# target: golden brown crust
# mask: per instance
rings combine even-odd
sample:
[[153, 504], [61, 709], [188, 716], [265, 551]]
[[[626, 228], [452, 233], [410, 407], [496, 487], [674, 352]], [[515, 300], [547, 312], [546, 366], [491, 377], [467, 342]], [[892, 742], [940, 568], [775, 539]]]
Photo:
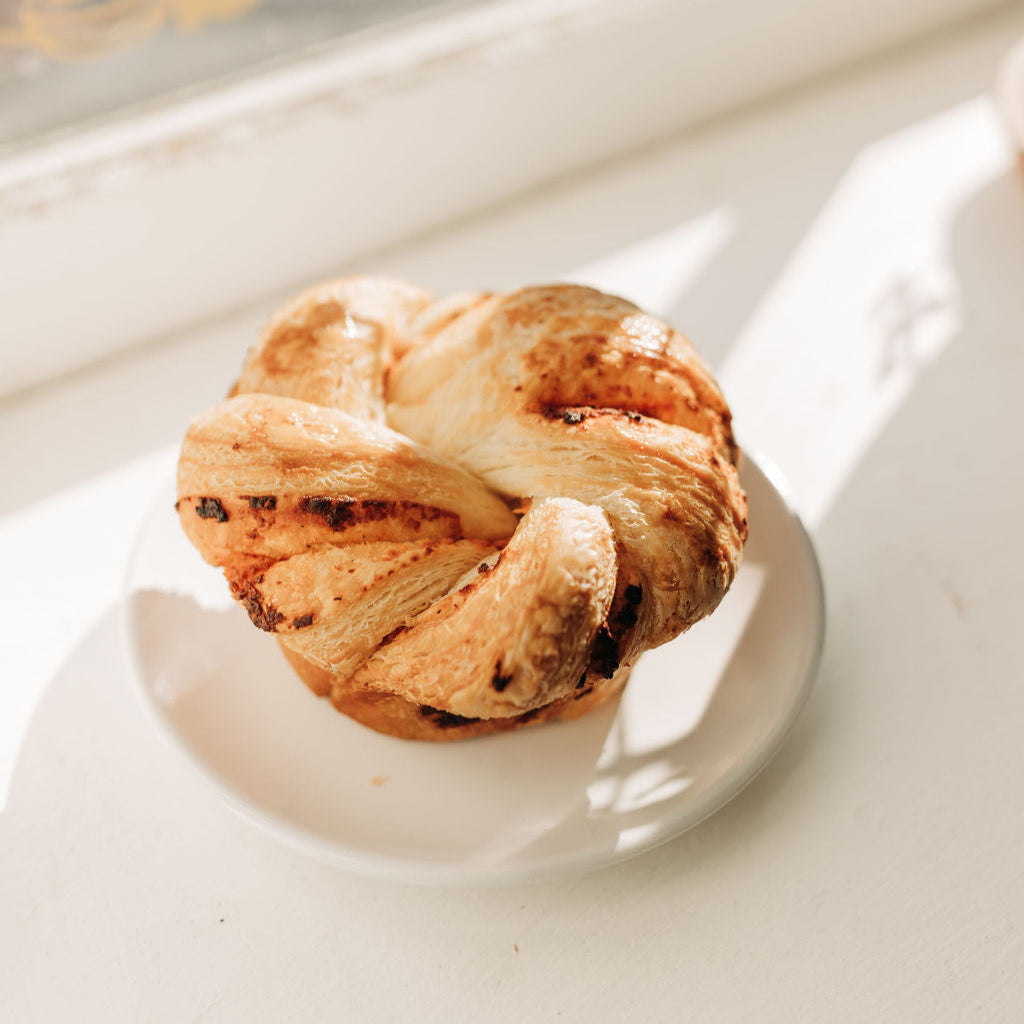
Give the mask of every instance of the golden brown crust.
[[186, 434], [178, 464], [178, 509], [185, 532], [209, 562], [220, 565], [238, 553], [282, 557], [319, 547], [384, 540], [395, 541], [467, 536], [495, 540], [506, 538], [517, 523], [505, 504], [470, 474], [420, 445], [382, 425], [357, 419], [341, 411], [281, 397], [250, 393], [229, 399], [194, 420]]
[[620, 546], [620, 599], [631, 586], [641, 591], [636, 619], [616, 637], [620, 660], [631, 661], [644, 650], [664, 643], [715, 609], [730, 585], [740, 561], [747, 531], [746, 501], [734, 466], [738, 458], [729, 411], [713, 378], [685, 337], [626, 301], [578, 286], [563, 285], [528, 289], [481, 303], [400, 362], [389, 376], [388, 419], [399, 430], [459, 463], [504, 496], [570, 496], [605, 511]]
[[255, 392], [278, 395], [345, 410], [357, 417], [384, 423], [383, 380], [402, 338], [407, 337], [409, 321], [429, 305], [430, 294], [407, 283], [386, 278], [354, 277], [325, 283], [296, 297], [274, 315], [258, 343], [249, 353], [231, 395]]
[[336, 709], [363, 725], [382, 733], [406, 739], [440, 742], [447, 742], [503, 732], [556, 720], [566, 721], [578, 718], [619, 695], [628, 680], [631, 668], [620, 668], [612, 678], [588, 680], [578, 690], [543, 707], [531, 710], [514, 717], [483, 719], [466, 718], [432, 706], [422, 705], [394, 694], [360, 688], [352, 680], [319, 668], [281, 642], [281, 649], [292, 668], [315, 695], [328, 698]]
[[280, 311], [248, 358], [233, 397], [192, 422], [179, 459], [178, 510], [185, 531], [209, 562], [223, 567], [233, 593], [258, 627], [276, 634], [292, 666], [313, 690], [369, 727], [407, 738], [455, 739], [578, 715], [618, 692], [639, 654], [677, 635], [716, 607], [736, 574], [747, 532], [745, 495], [739, 485], [729, 409], [709, 372], [684, 336], [622, 299], [571, 285], [524, 289], [506, 296], [468, 293], [432, 303], [424, 291], [394, 281], [354, 278], [314, 288]]
[[440, 707], [459, 716], [478, 718], [514, 717], [570, 694], [586, 670], [596, 632], [606, 620], [615, 588], [617, 570], [612, 532], [600, 510], [565, 498], [534, 502], [496, 563], [484, 572], [476, 572], [414, 618], [389, 643], [380, 647], [353, 676], [355, 686], [399, 693], [419, 704]]
[[468, 358], [476, 361], [475, 371], [496, 368], [505, 414], [538, 412], [557, 419], [581, 409], [632, 414], [675, 424], [708, 437], [717, 452], [732, 463], [737, 453], [729, 409], [715, 381], [686, 337], [628, 301], [580, 286], [556, 285], [523, 289], [505, 296], [485, 296], [433, 335], [432, 344], [404, 359], [389, 380], [388, 399], [397, 408], [435, 399], [439, 386], [469, 377]]

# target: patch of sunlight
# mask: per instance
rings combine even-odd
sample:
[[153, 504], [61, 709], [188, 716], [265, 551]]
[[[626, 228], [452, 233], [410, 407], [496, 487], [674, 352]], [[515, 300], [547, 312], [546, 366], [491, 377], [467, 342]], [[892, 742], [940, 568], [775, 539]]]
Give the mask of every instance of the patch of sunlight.
[[950, 227], [969, 197], [1009, 167], [1010, 152], [985, 97], [976, 98], [870, 144], [855, 159], [729, 352], [719, 377], [746, 442], [777, 460], [791, 484], [796, 505], [811, 526], [821, 521], [851, 472], [887, 422], [908, 397], [919, 378], [961, 329], [961, 303], [950, 248]]
[[656, 312], [668, 309], [724, 247], [737, 230], [736, 214], [730, 209], [721, 205], [669, 230], [619, 250], [607, 257], [580, 268], [571, 275], [572, 281], [627, 297], [642, 308]]

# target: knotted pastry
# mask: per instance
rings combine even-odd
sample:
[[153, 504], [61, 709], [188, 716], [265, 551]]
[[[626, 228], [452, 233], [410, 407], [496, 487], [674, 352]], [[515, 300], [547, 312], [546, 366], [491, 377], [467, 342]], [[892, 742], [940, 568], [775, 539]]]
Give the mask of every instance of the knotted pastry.
[[177, 509], [186, 533], [207, 561], [219, 567], [255, 625], [276, 635], [289, 662], [312, 690], [366, 726], [407, 738], [454, 739], [582, 713], [619, 691], [639, 654], [678, 635], [716, 607], [736, 574], [747, 532], [746, 499], [739, 485], [729, 410], [709, 373], [683, 335], [624, 300], [570, 284], [528, 288], [506, 295], [462, 294], [438, 301], [414, 286], [386, 279], [351, 278], [325, 284], [302, 295], [275, 316], [249, 355], [230, 397], [190, 424], [179, 460]]

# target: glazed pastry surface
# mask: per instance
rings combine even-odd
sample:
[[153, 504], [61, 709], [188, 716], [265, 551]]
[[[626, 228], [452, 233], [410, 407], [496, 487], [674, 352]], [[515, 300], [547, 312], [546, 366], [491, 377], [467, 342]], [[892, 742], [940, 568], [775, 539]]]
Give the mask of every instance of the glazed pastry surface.
[[196, 418], [188, 429], [179, 460], [177, 509], [186, 533], [208, 562], [219, 567], [255, 625], [277, 636], [290, 663], [313, 691], [371, 728], [412, 739], [454, 739], [582, 713], [620, 690], [639, 654], [681, 633], [716, 608], [737, 572], [747, 531], [746, 500], [739, 484], [729, 410], [711, 375], [683, 335], [624, 300], [572, 284], [527, 288], [503, 296], [466, 292], [436, 301], [416, 286], [381, 278], [350, 278], [325, 284], [301, 295], [276, 315], [249, 354], [228, 399]]

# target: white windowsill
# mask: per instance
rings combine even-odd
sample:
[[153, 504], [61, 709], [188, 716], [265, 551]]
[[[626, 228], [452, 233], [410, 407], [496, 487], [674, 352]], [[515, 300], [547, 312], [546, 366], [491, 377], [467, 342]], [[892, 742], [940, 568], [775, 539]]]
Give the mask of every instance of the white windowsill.
[[808, 5], [799, 0], [702, 2], [581, 0], [529, 0], [472, 7], [369, 36], [196, 97], [152, 108], [18, 154], [0, 163], [0, 296], [5, 312], [2, 394], [334, 271], [374, 251], [828, 69], [994, 5], [990, 0], [865, 0], [856, 7], [834, 0]]

